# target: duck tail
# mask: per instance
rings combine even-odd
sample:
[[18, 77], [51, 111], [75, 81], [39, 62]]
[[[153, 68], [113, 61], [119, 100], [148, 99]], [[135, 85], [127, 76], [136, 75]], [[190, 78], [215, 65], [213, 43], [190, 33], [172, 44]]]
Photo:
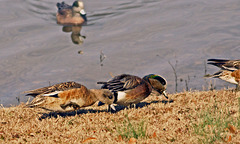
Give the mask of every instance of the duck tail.
[[34, 98], [31, 103], [26, 105], [26, 106], [31, 108], [40, 106], [41, 104], [45, 102], [45, 98], [43, 96], [39, 96], [39, 97]]
[[108, 83], [106, 82], [97, 82], [97, 84], [102, 84], [101, 89], [110, 89], [108, 87]]
[[97, 84], [107, 84], [107, 82], [97, 82]]
[[229, 61], [228, 59], [209, 59], [206, 61], [211, 61], [217, 63], [225, 63]]
[[25, 91], [20, 94], [25, 94], [25, 96], [30, 96], [35, 97], [41, 93], [34, 91], [36, 90], [31, 90], [29, 91]]
[[65, 2], [59, 3], [59, 1], [56, 5], [58, 9], [59, 10], [63, 9], [65, 4]]
[[39, 94], [35, 93], [28, 93], [30, 94], [26, 94], [25, 96], [30, 96], [35, 97]]
[[208, 78], [219, 78], [222, 74], [223, 71], [219, 71], [213, 74], [212, 75], [208, 74], [203, 77]]
[[208, 62], [210, 63], [206, 63], [208, 64], [216, 66], [222, 68], [222, 65], [226, 64], [222, 62], [223, 63], [219, 62], [215, 62], [217, 63], [212, 62]]

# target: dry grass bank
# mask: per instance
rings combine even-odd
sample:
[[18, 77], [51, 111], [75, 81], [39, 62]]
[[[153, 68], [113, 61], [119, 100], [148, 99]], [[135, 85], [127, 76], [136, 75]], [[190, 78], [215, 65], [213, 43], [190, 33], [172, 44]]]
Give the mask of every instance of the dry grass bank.
[[106, 112], [107, 105], [99, 107], [94, 106], [83, 109], [76, 112], [61, 114], [52, 113], [39, 109], [35, 109], [25, 108], [21, 105], [16, 107], [4, 108], [0, 108], [0, 143], [134, 143], [135, 141], [138, 143], [223, 143], [227, 142], [239, 144], [240, 140], [240, 93], [224, 90], [218, 91], [204, 91], [186, 92], [169, 95], [172, 101], [168, 102], [162, 97], [151, 96], [141, 103], [137, 105], [137, 109], [124, 109], [118, 105], [118, 113], [110, 113]]

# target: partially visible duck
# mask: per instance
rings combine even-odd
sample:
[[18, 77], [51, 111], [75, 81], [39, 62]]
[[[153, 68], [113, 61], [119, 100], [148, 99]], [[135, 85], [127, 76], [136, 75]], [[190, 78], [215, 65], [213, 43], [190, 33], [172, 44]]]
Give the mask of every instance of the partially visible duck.
[[218, 78], [233, 84], [236, 84], [236, 90], [240, 90], [240, 69], [238, 70], [233, 71], [225, 70], [221, 70], [217, 72], [212, 75], [208, 75], [205, 77], [214, 78]]
[[58, 24], [67, 25], [81, 25], [85, 22], [87, 21], [86, 13], [84, 9], [84, 5], [82, 1], [75, 1], [72, 5], [72, 6], [69, 5], [64, 2], [60, 3], [57, 3], [57, 5], [58, 11], [56, 15], [57, 21]]
[[236, 60], [220, 59], [208, 59], [209, 62], [207, 63], [215, 66], [216, 66], [224, 70], [227, 70], [232, 71], [240, 69], [240, 59]]
[[76, 110], [80, 108], [89, 106], [93, 105], [96, 101], [103, 101], [104, 103], [111, 104], [113, 103], [114, 99], [113, 93], [106, 89], [87, 89], [85, 86], [75, 82], [65, 82], [63, 83], [62, 83], [51, 86], [41, 88], [23, 92], [31, 96], [35, 97], [32, 101], [32, 102], [26, 105], [29, 107], [37, 107], [52, 111], [63, 112]]

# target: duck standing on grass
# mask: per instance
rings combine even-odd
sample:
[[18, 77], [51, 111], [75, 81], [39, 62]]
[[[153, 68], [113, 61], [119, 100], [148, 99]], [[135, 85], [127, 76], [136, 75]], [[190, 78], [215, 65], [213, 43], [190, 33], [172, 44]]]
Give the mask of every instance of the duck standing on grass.
[[[127, 74], [123, 74], [121, 75], [115, 76], [114, 78], [106, 82], [97, 82], [97, 84], [103, 84], [102, 89], [108, 89], [114, 93], [114, 101], [113, 103], [121, 105], [126, 106], [133, 104], [136, 104], [143, 100], [147, 97], [153, 92], [151, 91], [156, 91], [161, 94], [162, 94], [167, 98], [168, 98], [165, 91], [166, 90], [167, 82], [164, 78], [158, 75], [152, 74], [147, 75], [142, 78], [132, 75]], [[110, 111], [110, 106], [109, 109]]]
[[212, 75], [208, 75], [204, 77], [217, 78], [218, 78], [233, 84], [236, 84], [236, 90], [240, 90], [240, 60], [236, 60], [220, 59], [208, 59], [208, 64], [210, 64], [218, 67], [222, 69], [221, 70], [217, 72]]
[[233, 84], [236, 84], [236, 90], [240, 90], [240, 70], [231, 71], [227, 70], [221, 70], [217, 72], [212, 75], [208, 75], [204, 77], [211, 78], [218, 78], [222, 80], [226, 81]]
[[75, 1], [72, 5], [72, 6], [69, 5], [64, 2], [60, 3], [57, 3], [58, 12], [57, 12], [56, 16], [57, 22], [58, 24], [67, 25], [80, 25], [87, 21], [86, 13], [84, 9], [84, 5], [82, 1]]
[[35, 97], [30, 104], [27, 104], [28, 107], [37, 107], [52, 111], [63, 112], [69, 111], [73, 111], [83, 107], [91, 106], [92, 105], [97, 101], [103, 101], [104, 103], [111, 104], [113, 103], [114, 99], [112, 92], [106, 89], [88, 89], [83, 85], [79, 84], [75, 82], [63, 82], [65, 83], [61, 83], [50, 86], [37, 89], [23, 92], [24, 93], [28, 93], [27, 96], [31, 96]]

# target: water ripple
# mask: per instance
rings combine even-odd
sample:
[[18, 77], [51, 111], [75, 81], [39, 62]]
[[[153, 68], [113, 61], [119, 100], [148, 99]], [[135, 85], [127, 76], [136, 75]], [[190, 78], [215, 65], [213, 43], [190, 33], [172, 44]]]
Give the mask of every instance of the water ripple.
[[54, 20], [55, 20], [56, 10], [57, 12], [56, 3], [48, 1], [30, 0], [25, 0], [25, 1], [27, 5], [27, 7], [26, 7], [30, 13], [31, 14], [36, 17], [38, 17], [47, 21]]

